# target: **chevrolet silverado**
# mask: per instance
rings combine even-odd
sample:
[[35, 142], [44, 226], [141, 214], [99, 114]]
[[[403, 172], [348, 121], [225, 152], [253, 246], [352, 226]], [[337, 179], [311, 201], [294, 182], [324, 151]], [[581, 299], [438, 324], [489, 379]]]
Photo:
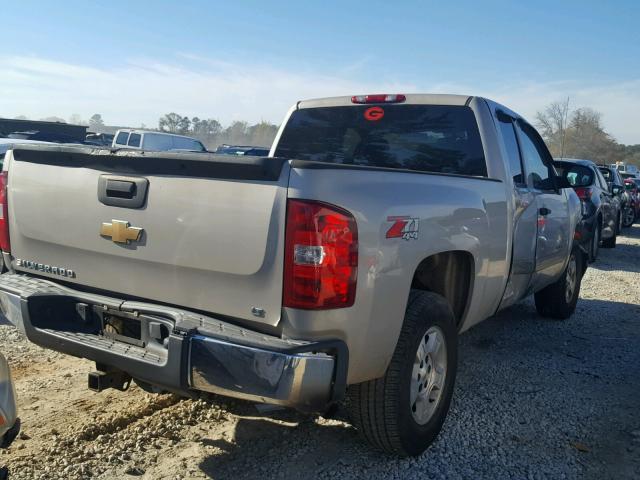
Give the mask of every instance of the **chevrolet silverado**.
[[436, 439], [449, 409], [456, 374], [458, 334], [531, 294], [541, 316], [567, 319], [575, 309], [587, 257], [579, 242], [580, 200], [553, 168], [553, 160], [535, 129], [514, 111], [484, 98], [452, 95], [384, 94], [299, 101], [287, 114], [267, 158], [205, 154], [130, 151], [66, 146], [18, 146], [7, 152], [0, 181], [0, 245], [6, 272], [0, 276], [0, 302], [3, 313], [37, 345], [96, 361], [96, 370], [89, 375], [90, 389], [126, 389], [132, 380], [149, 391], [207, 392], [323, 413], [345, 399], [354, 425], [374, 447], [403, 456], [420, 454]]

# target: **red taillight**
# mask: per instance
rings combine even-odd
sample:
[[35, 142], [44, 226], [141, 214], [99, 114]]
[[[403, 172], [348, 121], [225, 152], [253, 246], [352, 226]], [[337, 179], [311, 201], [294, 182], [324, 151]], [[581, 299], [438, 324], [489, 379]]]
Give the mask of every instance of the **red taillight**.
[[589, 200], [592, 194], [592, 189], [588, 187], [578, 187], [574, 189], [578, 197], [582, 200]]
[[324, 309], [348, 307], [354, 304], [357, 277], [358, 249], [357, 227], [354, 217], [348, 212], [335, 206], [316, 201], [289, 199], [287, 205], [285, 244], [284, 282], [283, 304], [287, 307], [303, 309]]
[[351, 99], [352, 103], [359, 104], [389, 103], [401, 103], [406, 100], [406, 96], [402, 94], [376, 94], [374, 95], [366, 95], [352, 96]]
[[0, 173], [0, 249], [5, 252], [10, 252], [9, 224], [7, 196], [8, 174], [7, 170]]

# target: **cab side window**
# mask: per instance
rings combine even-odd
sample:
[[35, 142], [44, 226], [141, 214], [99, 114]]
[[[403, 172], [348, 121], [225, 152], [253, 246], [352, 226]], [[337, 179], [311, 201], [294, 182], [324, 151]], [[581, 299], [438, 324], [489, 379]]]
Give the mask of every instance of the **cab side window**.
[[141, 135], [136, 133], [131, 133], [129, 137], [128, 144], [128, 146], [135, 147], [140, 147], [141, 139]]
[[601, 172], [598, 168], [595, 168], [594, 170], [598, 179], [599, 184], [600, 188], [606, 192], [608, 192], [608, 186], [606, 181]]
[[542, 190], [554, 190], [553, 181], [554, 173], [551, 166], [550, 155], [539, 136], [531, 126], [521, 121], [517, 121], [516, 126], [527, 178], [527, 183], [535, 189]]
[[123, 145], [127, 145], [128, 135], [129, 137], [129, 132], [119, 132], [116, 138], [116, 144]]
[[512, 118], [502, 112], [498, 111], [497, 113], [498, 125], [508, 158], [509, 167], [513, 180], [515, 186], [525, 187], [526, 183], [521, 162], [521, 157]]

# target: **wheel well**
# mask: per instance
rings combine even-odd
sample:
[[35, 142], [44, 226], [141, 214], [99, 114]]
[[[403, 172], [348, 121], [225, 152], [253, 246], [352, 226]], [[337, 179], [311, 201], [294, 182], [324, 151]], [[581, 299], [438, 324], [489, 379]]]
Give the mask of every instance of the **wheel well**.
[[474, 269], [474, 262], [471, 254], [463, 251], [449, 251], [432, 255], [422, 260], [416, 269], [412, 281], [411, 288], [433, 292], [442, 296], [449, 302], [458, 324], [464, 315], [468, 303]]

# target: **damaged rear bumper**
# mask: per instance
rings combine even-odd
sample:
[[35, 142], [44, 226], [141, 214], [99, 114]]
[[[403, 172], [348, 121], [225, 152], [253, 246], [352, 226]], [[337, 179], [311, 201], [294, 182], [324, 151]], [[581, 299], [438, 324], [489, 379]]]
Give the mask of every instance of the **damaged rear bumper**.
[[203, 391], [260, 402], [286, 406], [309, 412], [321, 411], [342, 398], [345, 390], [348, 356], [346, 345], [340, 340], [313, 342], [285, 339], [248, 330], [218, 319], [179, 309], [141, 302], [134, 302], [75, 290], [47, 280], [20, 274], [7, 273], [0, 276], [0, 307], [5, 316], [33, 342], [44, 347], [90, 360], [126, 372], [134, 378], [173, 391], [185, 393]]

